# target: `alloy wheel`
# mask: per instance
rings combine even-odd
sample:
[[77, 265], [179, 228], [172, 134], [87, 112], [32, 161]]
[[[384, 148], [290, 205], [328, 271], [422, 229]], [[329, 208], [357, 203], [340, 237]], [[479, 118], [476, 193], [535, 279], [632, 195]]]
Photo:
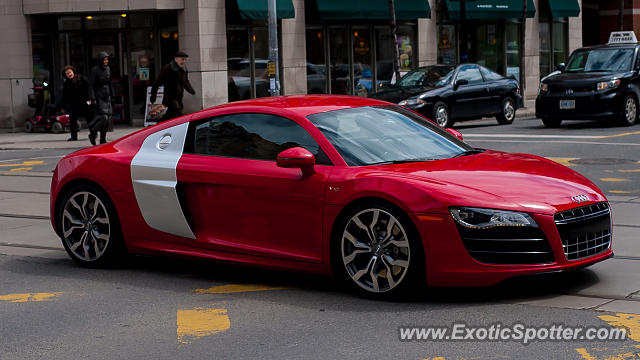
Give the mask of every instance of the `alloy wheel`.
[[65, 243], [72, 254], [82, 261], [91, 262], [98, 260], [104, 254], [108, 247], [111, 239], [111, 228], [109, 215], [105, 206], [101, 200], [93, 193], [86, 191], [80, 191], [71, 196], [65, 204], [62, 215], [62, 232]]
[[448, 112], [445, 106], [441, 105], [436, 109], [436, 123], [442, 127], [446, 127], [446, 126], [448, 122]]
[[637, 107], [635, 99], [632, 97], [627, 97], [626, 101], [625, 102], [625, 119], [628, 124], [632, 124], [635, 122], [637, 114]]
[[377, 208], [369, 208], [356, 213], [347, 223], [342, 235], [341, 246], [342, 261], [352, 281], [365, 290], [372, 293], [381, 293], [389, 291], [397, 287], [403, 280], [407, 274], [410, 262], [410, 244], [407, 233], [398, 219], [388, 212]]
[[512, 121], [515, 114], [515, 111], [513, 103], [510, 99], [506, 101], [505, 102], [504, 107], [503, 112], [504, 110], [504, 116], [506, 120], [511, 121]]

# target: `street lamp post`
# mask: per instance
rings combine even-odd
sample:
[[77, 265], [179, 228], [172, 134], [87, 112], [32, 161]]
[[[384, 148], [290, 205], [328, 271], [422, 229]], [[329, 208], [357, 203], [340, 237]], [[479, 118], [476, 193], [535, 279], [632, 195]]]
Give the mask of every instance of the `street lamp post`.
[[277, 4], [276, 0], [268, 0], [268, 21], [269, 43], [269, 61], [268, 65], [269, 85], [270, 92], [272, 96], [279, 96], [280, 94], [279, 72], [278, 61], [278, 42], [277, 19]]

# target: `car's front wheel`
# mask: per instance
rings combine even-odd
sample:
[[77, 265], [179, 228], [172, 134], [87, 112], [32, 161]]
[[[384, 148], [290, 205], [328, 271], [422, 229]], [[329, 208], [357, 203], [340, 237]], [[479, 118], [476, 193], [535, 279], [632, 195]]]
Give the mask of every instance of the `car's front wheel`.
[[516, 110], [515, 102], [512, 98], [508, 97], [503, 100], [502, 105], [502, 111], [496, 118], [499, 124], [504, 125], [508, 124], [512, 124], [515, 118]]
[[122, 241], [119, 224], [113, 204], [103, 190], [93, 185], [86, 184], [75, 187], [65, 194], [58, 212], [58, 227], [64, 248], [72, 259], [81, 266], [90, 267], [103, 267], [111, 264], [123, 252]]
[[410, 219], [402, 212], [384, 204], [371, 204], [355, 208], [345, 216], [335, 235], [334, 244], [334, 265], [337, 271], [341, 273], [347, 282], [359, 292], [369, 296], [391, 296], [405, 291], [411, 283], [418, 281], [425, 270], [423, 263], [422, 247]]
[[450, 115], [449, 110], [446, 104], [442, 102], [437, 102], [433, 108], [433, 119], [439, 126], [443, 128], [447, 128], [452, 127], [454, 123], [451, 119]]
[[622, 115], [620, 119], [620, 124], [625, 126], [629, 126], [634, 125], [637, 119], [638, 115], [638, 105], [635, 97], [631, 95], [627, 95], [623, 102], [623, 106]]

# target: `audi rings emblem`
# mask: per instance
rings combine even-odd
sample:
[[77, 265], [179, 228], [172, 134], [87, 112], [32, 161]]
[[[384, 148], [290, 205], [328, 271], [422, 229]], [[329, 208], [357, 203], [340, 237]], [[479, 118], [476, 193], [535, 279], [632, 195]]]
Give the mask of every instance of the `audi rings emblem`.
[[587, 195], [583, 194], [579, 194], [581, 195], [572, 196], [571, 199], [573, 202], [578, 203], [586, 202], [590, 200], [590, 199]]

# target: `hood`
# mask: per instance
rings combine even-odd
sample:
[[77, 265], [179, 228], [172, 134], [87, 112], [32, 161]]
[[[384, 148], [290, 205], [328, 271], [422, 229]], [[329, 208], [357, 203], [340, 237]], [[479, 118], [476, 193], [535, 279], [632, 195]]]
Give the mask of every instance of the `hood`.
[[479, 154], [428, 162], [406, 164], [375, 166], [381, 170], [385, 169], [385, 176], [396, 176], [412, 181], [446, 206], [464, 206], [494, 208], [552, 215], [557, 212], [587, 204], [578, 204], [572, 201], [573, 196], [588, 195], [590, 202], [606, 201], [605, 196], [592, 182], [571, 169], [546, 159], [531, 155], [506, 153], [494, 151], [487, 151]]
[[110, 55], [108, 53], [104, 51], [100, 51], [98, 55], [97, 59], [100, 60], [104, 59], [106, 57], [110, 58]]
[[421, 87], [394, 87], [374, 94], [369, 97], [385, 101], [391, 102], [396, 104], [403, 100], [422, 94], [436, 88], [430, 87]]
[[587, 84], [594, 84], [601, 81], [607, 81], [613, 78], [622, 78], [628, 76], [628, 72], [617, 73], [607, 72], [564, 72], [549, 76], [544, 79], [544, 83], [557, 85], [568, 86]]

